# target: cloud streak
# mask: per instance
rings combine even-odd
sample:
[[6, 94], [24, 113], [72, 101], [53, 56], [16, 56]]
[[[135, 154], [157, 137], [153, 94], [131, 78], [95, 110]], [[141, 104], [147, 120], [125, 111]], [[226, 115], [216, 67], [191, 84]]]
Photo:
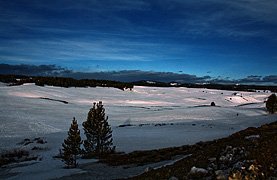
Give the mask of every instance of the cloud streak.
[[183, 27], [183, 31], [188, 34], [198, 36], [198, 35], [205, 36], [216, 36], [236, 38], [240, 39], [242, 38], [259, 37], [263, 37], [274, 38], [274, 33], [269, 29], [264, 27], [270, 26], [277, 27], [277, 12], [276, 14], [277, 4], [274, 0], [265, 1], [248, 0], [242, 1], [237, 0], [233, 1], [222, 1], [218, 0], [204, 1], [182, 1], [176, 0], [175, 2], [187, 10], [182, 12], [182, 18], [178, 21]]
[[73, 72], [59, 66], [53, 65], [40, 65], [38, 66], [34, 65], [30, 65], [24, 64], [18, 65], [0, 64], [0, 70], [1, 74], [12, 74], [17, 75], [36, 76], [61, 76], [64, 74], [69, 74]]

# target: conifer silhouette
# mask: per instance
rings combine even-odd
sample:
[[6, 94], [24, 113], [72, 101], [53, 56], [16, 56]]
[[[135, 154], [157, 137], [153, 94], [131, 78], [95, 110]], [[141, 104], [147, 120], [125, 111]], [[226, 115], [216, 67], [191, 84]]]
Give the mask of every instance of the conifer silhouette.
[[99, 101], [99, 103], [94, 103], [92, 108], [90, 109], [88, 113], [87, 120], [83, 122], [84, 135], [85, 134], [87, 139], [85, 141], [84, 139], [85, 156], [89, 157], [98, 156], [98, 157], [111, 153], [114, 149], [116, 147], [110, 147], [113, 145], [112, 132], [110, 125], [108, 123], [108, 115], [106, 118], [105, 114], [105, 110], [103, 106], [102, 101]]
[[77, 155], [80, 154], [81, 150], [80, 145], [81, 147], [82, 142], [80, 134], [80, 131], [78, 127], [77, 121], [74, 117], [70, 128], [68, 132], [68, 136], [66, 140], [65, 138], [63, 145], [62, 143], [63, 151], [62, 159], [67, 165], [67, 167], [75, 167], [76, 169], [77, 163]]
[[268, 98], [266, 102], [266, 107], [270, 114], [275, 114], [273, 113], [277, 112], [277, 96], [275, 94], [271, 94]]

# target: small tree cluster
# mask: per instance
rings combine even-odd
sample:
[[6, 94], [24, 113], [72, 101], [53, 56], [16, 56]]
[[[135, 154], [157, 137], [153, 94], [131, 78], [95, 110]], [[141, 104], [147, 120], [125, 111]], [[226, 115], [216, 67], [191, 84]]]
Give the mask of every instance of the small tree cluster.
[[[113, 145], [112, 132], [110, 125], [108, 123], [108, 118], [105, 114], [105, 110], [101, 101], [98, 104], [94, 103], [92, 108], [88, 112], [87, 120], [82, 123], [86, 139], [83, 144], [84, 146], [84, 157], [100, 157], [109, 154], [114, 151], [115, 147], [110, 147]], [[76, 164], [77, 155], [81, 153], [80, 145], [82, 144], [80, 133], [77, 122], [74, 117], [71, 126], [68, 132], [68, 138], [64, 140], [63, 147], [63, 152], [62, 157], [63, 161], [67, 164], [67, 167], [76, 167], [77, 163]]]
[[277, 112], [277, 98], [275, 94], [273, 94], [269, 96], [266, 102], [266, 107], [268, 111], [270, 114], [275, 114], [273, 113]]

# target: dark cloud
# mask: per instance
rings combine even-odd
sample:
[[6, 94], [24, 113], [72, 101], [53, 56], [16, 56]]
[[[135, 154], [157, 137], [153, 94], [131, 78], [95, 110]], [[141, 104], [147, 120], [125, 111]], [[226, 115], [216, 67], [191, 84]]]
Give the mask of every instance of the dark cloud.
[[72, 73], [72, 71], [66, 69], [59, 66], [53, 65], [38, 65], [40, 66], [32, 65], [28, 65], [24, 64], [18, 65], [0, 64], [0, 73], [3, 74], [14, 74], [18, 75], [37, 76], [63, 76], [63, 75]]
[[211, 78], [210, 76], [198, 77], [194, 75], [184, 74], [180, 74], [169, 72], [160, 72], [150, 71], [130, 70], [127, 70], [123, 71], [117, 71], [99, 72], [85, 73], [77, 72], [70, 75], [78, 79], [83, 78], [88, 78], [101, 79], [114, 80], [126, 82], [131, 82], [143, 80], [157, 81], [164, 82], [173, 82], [171, 81], [179, 82], [198, 83], [205, 82]]
[[277, 75], [272, 75], [268, 76], [265, 76], [263, 79], [264, 82], [271, 82], [275, 84], [277, 84]]
[[248, 77], [241, 79], [231, 80], [228, 78], [223, 79], [220, 77], [219, 77], [216, 79], [211, 80], [212, 83], [225, 84], [241, 84], [258, 85], [273, 85], [277, 84], [277, 75], [272, 75], [263, 77], [263, 76], [256, 75], [246, 76]]
[[252, 76], [249, 76], [246, 78], [239, 80], [240, 83], [249, 84], [256, 84], [254, 83], [260, 84], [264, 84], [268, 83], [277, 84], [277, 75], [273, 75], [267, 76], [264, 77], [255, 75], [250, 75]]
[[169, 72], [142, 71], [138, 70], [111, 71], [103, 72], [92, 72], [88, 73], [82, 72], [74, 72], [71, 70], [54, 65], [42, 65], [38, 66], [32, 65], [26, 65], [24, 64], [18, 65], [0, 64], [0, 70], [1, 74], [14, 74], [34, 76], [53, 76], [72, 77], [78, 79], [98, 79], [113, 80], [127, 82], [132, 82], [136, 81], [145, 80], [165, 82], [170, 82], [174, 81], [178, 82], [197, 83], [205, 82], [211, 78], [210, 76], [198, 77], [194, 75], [184, 74], [180, 74]]
[[181, 73], [164, 72], [148, 71], [132, 70], [116, 71], [94, 72], [75, 72], [59, 66], [53, 65], [41, 65], [39, 66], [22, 64], [18, 65], [0, 64], [0, 70], [1, 74], [12, 74], [34, 76], [48, 76], [71, 77], [77, 79], [97, 79], [112, 80], [126, 82], [133, 82], [143, 80], [165, 82], [169, 82], [192, 83], [205, 83], [207, 82], [221, 84], [251, 84], [264, 85], [262, 84], [272, 85], [277, 84], [277, 75], [272, 75], [263, 77], [256, 75], [252, 75], [242, 79], [232, 80], [228, 78], [223, 79], [222, 77], [214, 78], [210, 76], [197, 77], [196, 75], [192, 75]]
[[252, 83], [261, 82], [262, 81], [261, 77], [262, 79], [262, 76], [252, 75], [251, 76], [247, 76], [246, 78], [239, 80], [240, 81], [244, 83]]

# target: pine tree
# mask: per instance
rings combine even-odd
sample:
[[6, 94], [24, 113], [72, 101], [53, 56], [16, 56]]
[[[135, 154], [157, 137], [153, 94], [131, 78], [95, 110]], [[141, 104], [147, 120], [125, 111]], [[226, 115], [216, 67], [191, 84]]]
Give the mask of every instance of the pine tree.
[[93, 108], [90, 109], [88, 113], [87, 120], [83, 122], [82, 126], [83, 124], [84, 134], [86, 135], [86, 139], [83, 144], [85, 149], [85, 152], [86, 156], [91, 156], [95, 150], [96, 139], [95, 138], [94, 132], [96, 128], [95, 125], [95, 118], [96, 114], [95, 111], [96, 111], [95, 107], [95, 103], [94, 102]]
[[96, 103], [93, 104], [93, 108], [90, 109], [88, 113], [87, 120], [83, 122], [83, 128], [87, 139], [84, 142], [84, 146], [87, 158], [92, 156], [95, 155], [99, 157], [105, 154], [109, 154], [112, 151], [114, 147], [112, 149], [111, 146], [113, 145], [112, 132], [110, 125], [108, 123], [108, 117], [109, 116], [105, 117], [105, 110], [103, 106], [101, 100], [100, 102], [96, 104]]
[[82, 142], [80, 134], [80, 131], [78, 127], [77, 121], [74, 117], [70, 128], [68, 132], [68, 136], [66, 140], [65, 138], [63, 145], [62, 143], [63, 149], [63, 154], [62, 158], [63, 160], [67, 165], [67, 167], [72, 167], [72, 166], [76, 168], [77, 164], [77, 155], [80, 154], [81, 150], [80, 145], [81, 147]]
[[275, 94], [273, 94], [269, 96], [266, 102], [266, 107], [270, 114], [275, 114], [273, 113], [277, 112], [277, 98]]

